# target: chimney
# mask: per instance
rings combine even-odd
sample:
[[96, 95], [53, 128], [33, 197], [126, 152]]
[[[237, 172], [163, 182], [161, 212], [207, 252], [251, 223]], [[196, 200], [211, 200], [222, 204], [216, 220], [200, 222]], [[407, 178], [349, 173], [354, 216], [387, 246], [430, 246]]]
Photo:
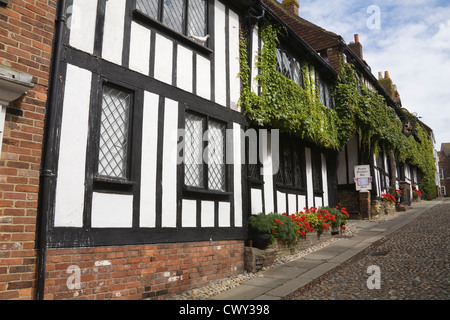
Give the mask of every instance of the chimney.
[[300, 6], [297, 0], [283, 0], [281, 4], [281, 5], [289, 11], [294, 13], [294, 14], [298, 16], [299, 14], [299, 6]]
[[363, 59], [363, 55], [361, 42], [360, 44], [359, 39], [359, 35], [357, 34], [354, 35], [355, 42], [351, 42], [349, 45], [349, 47], [362, 61]]
[[389, 71], [385, 71], [385, 77], [386, 79], [390, 78]]

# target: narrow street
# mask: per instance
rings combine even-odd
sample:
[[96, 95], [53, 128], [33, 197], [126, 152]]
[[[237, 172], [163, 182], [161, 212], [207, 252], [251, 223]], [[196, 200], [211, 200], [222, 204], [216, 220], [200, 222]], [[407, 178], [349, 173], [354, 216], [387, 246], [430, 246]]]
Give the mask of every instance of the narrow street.
[[337, 268], [319, 278], [284, 298], [286, 300], [378, 300], [447, 300], [450, 296], [450, 198], [427, 211], [410, 223], [369, 247]]

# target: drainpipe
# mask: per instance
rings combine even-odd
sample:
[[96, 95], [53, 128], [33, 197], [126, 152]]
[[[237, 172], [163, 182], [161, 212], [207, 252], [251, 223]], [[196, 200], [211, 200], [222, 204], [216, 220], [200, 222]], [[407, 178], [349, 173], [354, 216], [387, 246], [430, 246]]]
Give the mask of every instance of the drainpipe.
[[46, 108], [46, 118], [45, 123], [40, 178], [37, 218], [37, 230], [36, 243], [38, 252], [37, 279], [36, 295], [35, 296], [36, 300], [44, 300], [45, 280], [46, 259], [47, 251], [47, 236], [49, 225], [49, 216], [52, 206], [52, 201], [49, 196], [51, 190], [53, 190], [56, 182], [54, 163], [56, 139], [56, 120], [57, 91], [59, 80], [63, 37], [66, 18], [65, 14], [66, 0], [59, 0], [57, 10], [55, 22], [55, 31], [53, 44], [50, 77], [50, 83]]

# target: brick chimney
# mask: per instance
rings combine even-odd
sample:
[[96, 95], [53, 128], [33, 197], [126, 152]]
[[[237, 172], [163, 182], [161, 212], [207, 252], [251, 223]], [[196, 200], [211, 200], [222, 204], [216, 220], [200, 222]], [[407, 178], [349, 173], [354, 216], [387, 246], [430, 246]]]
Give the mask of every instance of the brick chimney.
[[359, 36], [360, 35], [356, 34], [354, 36], [354, 42], [352, 42], [348, 45], [351, 50], [362, 60], [363, 60], [363, 55], [362, 46], [360, 42], [359, 41]]
[[294, 14], [298, 16], [299, 14], [299, 6], [300, 6], [297, 0], [283, 0], [281, 4], [282, 4], [283, 8], [284, 7], [289, 11], [293, 12]]

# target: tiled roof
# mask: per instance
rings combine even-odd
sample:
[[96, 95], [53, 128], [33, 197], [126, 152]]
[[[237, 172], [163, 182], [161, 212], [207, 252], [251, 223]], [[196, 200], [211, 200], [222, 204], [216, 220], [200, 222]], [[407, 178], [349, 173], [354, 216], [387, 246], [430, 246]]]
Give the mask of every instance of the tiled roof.
[[333, 47], [343, 40], [341, 36], [320, 27], [304, 19], [283, 7], [282, 5], [275, 0], [261, 0], [267, 6], [285, 22], [288, 26], [311, 46], [314, 50], [319, 51]]

